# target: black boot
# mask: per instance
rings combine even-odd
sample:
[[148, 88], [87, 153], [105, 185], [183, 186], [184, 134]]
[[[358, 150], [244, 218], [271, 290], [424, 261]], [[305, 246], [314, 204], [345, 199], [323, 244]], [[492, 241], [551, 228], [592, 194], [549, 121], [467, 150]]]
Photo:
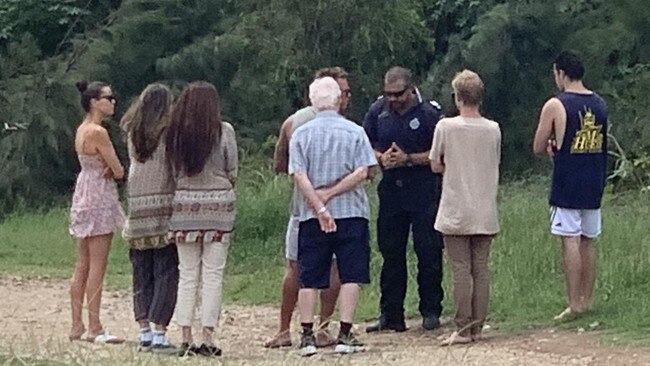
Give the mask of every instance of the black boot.
[[366, 327], [366, 332], [369, 333], [383, 331], [392, 330], [396, 332], [403, 332], [407, 330], [405, 323], [403, 319], [397, 321], [389, 320], [383, 315], [381, 315], [378, 322], [374, 324], [370, 325]]
[[435, 316], [424, 316], [422, 320], [422, 326], [424, 330], [433, 330], [438, 328], [441, 326], [440, 322], [439, 317]]

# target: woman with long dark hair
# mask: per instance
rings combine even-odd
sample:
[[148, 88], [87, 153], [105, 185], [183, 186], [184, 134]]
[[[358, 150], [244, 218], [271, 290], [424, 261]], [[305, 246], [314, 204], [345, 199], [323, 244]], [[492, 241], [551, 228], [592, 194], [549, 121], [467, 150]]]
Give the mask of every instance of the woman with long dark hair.
[[129, 256], [133, 270], [133, 298], [135, 319], [140, 325], [139, 338], [140, 350], [150, 350], [157, 352], [175, 349], [166, 339], [166, 331], [174, 312], [178, 287], [178, 257], [175, 244], [167, 240], [174, 190], [173, 178], [166, 159], [164, 139], [170, 119], [173, 96], [168, 86], [157, 83], [148, 85], [122, 118], [121, 125], [127, 135], [127, 139], [130, 164], [127, 189], [128, 205], [128, 217], [122, 234], [129, 247]]
[[100, 309], [104, 278], [113, 232], [123, 225], [124, 215], [119, 203], [115, 179], [121, 179], [125, 172], [115, 152], [107, 131], [102, 125], [103, 119], [114, 114], [115, 100], [110, 86], [101, 82], [78, 82], [77, 86], [81, 96], [81, 104], [85, 112], [84, 118], [75, 134], [75, 147], [81, 167], [81, 171], [77, 178], [70, 213], [69, 233], [78, 240], [78, 255], [70, 289], [72, 316], [72, 328], [69, 335], [69, 340], [80, 340], [86, 331], [82, 318], [82, 311], [85, 294], [88, 304], [89, 328], [85, 340], [98, 343], [121, 343], [125, 340], [109, 334], [104, 329], [100, 321]]
[[[234, 129], [230, 124], [221, 120], [219, 99], [216, 88], [208, 82], [193, 82], [183, 91], [174, 108], [171, 123], [166, 138], [167, 156], [174, 172], [176, 186], [173, 201], [173, 210], [170, 222], [170, 235], [176, 243], [178, 252], [180, 277], [178, 295], [177, 321], [182, 328], [183, 339], [181, 355], [196, 353], [208, 356], [218, 356], [222, 351], [214, 344], [213, 335], [221, 313], [221, 298], [223, 274], [235, 219], [235, 197], [234, 186], [237, 173], [238, 156]], [[202, 344], [198, 346], [193, 345], [192, 324], [199, 280], [203, 283], [200, 291], [201, 301]]]

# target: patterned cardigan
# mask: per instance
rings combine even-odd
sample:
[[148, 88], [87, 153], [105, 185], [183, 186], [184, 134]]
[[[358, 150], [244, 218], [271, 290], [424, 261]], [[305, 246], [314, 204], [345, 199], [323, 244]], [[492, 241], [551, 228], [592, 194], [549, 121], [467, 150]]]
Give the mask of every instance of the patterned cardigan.
[[169, 229], [169, 222], [172, 212], [172, 203], [174, 192], [174, 181], [165, 154], [164, 133], [160, 143], [150, 159], [143, 163], [138, 162], [135, 157], [134, 147], [129, 136], [128, 143], [128, 148], [130, 160], [130, 164], [127, 187], [128, 214], [122, 235], [130, 247], [136, 249], [151, 249], [163, 247], [168, 244], [167, 237]]
[[238, 153], [235, 132], [232, 126], [226, 122], [222, 122], [222, 131], [220, 140], [214, 147], [202, 171], [198, 174], [190, 177], [182, 173], [175, 176], [175, 188], [172, 215], [170, 221], [170, 239], [178, 243], [220, 242], [224, 234], [234, 231], [235, 220], [235, 192], [234, 187], [238, 169]]

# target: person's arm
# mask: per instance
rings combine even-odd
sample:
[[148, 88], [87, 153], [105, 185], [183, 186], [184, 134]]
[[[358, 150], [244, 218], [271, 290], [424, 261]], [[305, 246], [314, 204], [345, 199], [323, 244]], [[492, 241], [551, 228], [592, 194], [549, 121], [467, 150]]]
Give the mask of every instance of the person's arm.
[[310, 207], [314, 208], [315, 213], [319, 222], [322, 231], [328, 233], [336, 231], [336, 224], [334, 219], [323, 202], [319, 198], [315, 190], [306, 173], [294, 173], [293, 176], [294, 182], [304, 197]]
[[234, 129], [230, 123], [224, 122], [223, 125], [223, 129], [225, 146], [225, 159], [226, 167], [225, 167], [227, 176], [233, 187], [235, 186], [236, 179], [238, 174], [238, 151], [236, 139], [236, 135]]
[[347, 175], [333, 186], [317, 190], [317, 193], [322, 202], [326, 204], [330, 199], [353, 189], [364, 181], [369, 178], [374, 167], [378, 165], [375, 152], [372, 147], [367, 135], [361, 133], [356, 141], [354, 155], [352, 156], [353, 162], [353, 172]]
[[496, 155], [500, 166], [501, 160], [501, 151], [502, 135], [500, 127], [498, 127], [497, 132], [497, 139], [496, 148], [497, 152]]
[[441, 122], [434, 132], [432, 144], [429, 155], [430, 165], [432, 172], [437, 173], [443, 174], [445, 170], [444, 157], [444, 150], [445, 146], [444, 141], [444, 126]]
[[[390, 169], [395, 167], [395, 161], [390, 156], [391, 148], [383, 152], [378, 148], [378, 137], [377, 128], [378, 120], [377, 105], [374, 103], [364, 117], [363, 127], [367, 137], [373, 149], [373, 153], [377, 162], [379, 163], [379, 168], [384, 169]], [[374, 176], [376, 174], [370, 173]]]
[[[316, 193], [318, 197], [323, 204], [327, 204], [331, 199], [341, 194], [351, 190], [359, 184], [368, 179], [370, 170], [368, 166], [363, 166], [356, 169], [351, 173], [347, 175], [333, 186], [316, 190]], [[312, 206], [310, 201], [308, 203], [313, 209], [317, 206]]]
[[398, 164], [398, 160], [394, 154], [396, 145], [394, 144], [383, 153], [377, 150], [373, 150], [375, 157], [379, 164], [382, 169], [387, 170], [395, 168], [400, 166]]
[[390, 155], [390, 159], [393, 161], [394, 167], [416, 166], [423, 165], [429, 165], [430, 161], [429, 158], [430, 150], [423, 152], [417, 153], [407, 154], [394, 142], [389, 153]]
[[[406, 154], [401, 147], [394, 143], [392, 156], [395, 161], [396, 167], [413, 166], [426, 166], [430, 165], [429, 154], [430, 156], [430, 150], [410, 154]], [[439, 105], [435, 102], [430, 102], [431, 104], [427, 110], [426, 108], [426, 116], [421, 128], [428, 134], [428, 138], [432, 140], [437, 125], [442, 115]]]
[[546, 102], [542, 109], [539, 120], [533, 143], [533, 152], [537, 155], [542, 155], [551, 153], [553, 152], [548, 149], [556, 143], [553, 139], [555, 133], [554, 128], [556, 120], [563, 111], [563, 107], [560, 101], [556, 98], [552, 98]]
[[276, 174], [284, 174], [288, 173], [289, 153], [289, 138], [292, 126], [292, 118], [287, 118], [283, 123], [281, 127], [278, 139], [275, 146], [273, 161], [273, 169]]
[[102, 128], [98, 128], [90, 132], [88, 136], [89, 138], [96, 147], [97, 151], [107, 165], [110, 170], [110, 174], [105, 174], [105, 176], [111, 176], [115, 179], [119, 180], [124, 178], [124, 169], [118, 158], [106, 129]]
[[305, 199], [305, 203], [314, 210], [320, 225], [321, 230], [328, 233], [336, 231], [336, 223], [323, 202], [319, 199], [311, 182], [307, 174], [309, 163], [304, 153], [300, 135], [291, 138], [289, 146], [289, 159], [288, 174], [292, 176], [295, 184], [299, 191]]
[[445, 170], [445, 166], [444, 163], [440, 163], [432, 161], [431, 160], [430, 166], [431, 164], [431, 169], [433, 173], [437, 173], [444, 174]]

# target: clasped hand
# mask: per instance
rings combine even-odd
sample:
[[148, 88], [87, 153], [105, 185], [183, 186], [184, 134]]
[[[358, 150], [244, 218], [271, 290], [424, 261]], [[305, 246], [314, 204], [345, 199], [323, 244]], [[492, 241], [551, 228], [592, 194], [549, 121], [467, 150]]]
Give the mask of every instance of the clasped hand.
[[394, 141], [390, 148], [385, 151], [381, 156], [381, 164], [384, 169], [392, 169], [398, 167], [406, 165], [407, 155]]
[[[335, 220], [327, 209], [325, 212], [317, 214], [317, 218], [319, 222], [320, 227], [323, 232], [328, 233], [335, 232], [337, 228]], [[311, 202], [305, 198], [305, 204], [311, 209], [316, 211], [316, 206], [323, 207], [327, 204], [332, 197], [329, 188], [322, 188], [320, 189], [316, 189], [315, 192], [318, 199], [322, 205], [318, 205], [318, 202]]]

